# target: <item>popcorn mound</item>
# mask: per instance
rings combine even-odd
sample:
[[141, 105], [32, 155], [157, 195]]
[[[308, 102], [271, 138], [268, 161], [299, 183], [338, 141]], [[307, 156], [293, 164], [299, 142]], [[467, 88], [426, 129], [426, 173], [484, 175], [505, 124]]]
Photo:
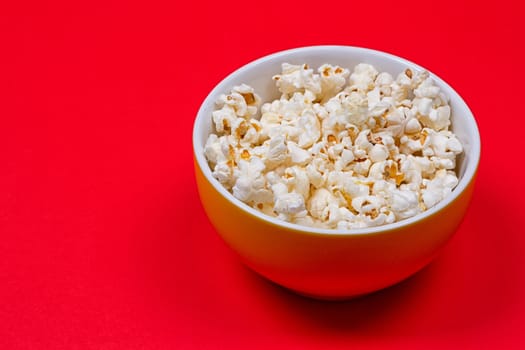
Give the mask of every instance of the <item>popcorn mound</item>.
[[215, 132], [210, 135], [205, 146], [205, 155], [216, 179], [239, 200], [270, 216], [301, 225], [342, 230], [370, 227], [391, 223], [414, 216], [434, 206], [446, 197], [459, 182], [455, 172], [456, 156], [463, 151], [461, 143], [449, 129], [451, 111], [447, 98], [434, 83], [427, 71], [415, 72], [407, 69], [394, 79], [389, 73], [379, 72], [370, 64], [360, 63], [352, 70], [324, 63], [316, 72], [307, 65], [295, 65], [283, 63], [281, 74], [272, 77], [282, 95], [279, 99], [261, 105], [261, 99], [250, 86], [244, 84], [233, 88], [230, 94], [220, 96], [212, 116]]

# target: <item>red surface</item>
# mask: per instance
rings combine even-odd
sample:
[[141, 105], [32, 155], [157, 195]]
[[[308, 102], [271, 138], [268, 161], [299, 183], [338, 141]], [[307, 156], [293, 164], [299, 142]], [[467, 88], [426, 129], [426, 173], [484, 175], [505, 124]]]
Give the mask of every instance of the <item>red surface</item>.
[[[226, 349], [264, 347], [283, 349], [392, 348], [520, 348], [525, 320], [525, 246], [522, 199], [523, 101], [523, 15], [516, 1], [500, 1], [488, 5], [478, 1], [405, 2], [329, 2], [318, 5], [276, 1], [257, 3], [234, 1], [214, 4], [147, 1], [138, 6], [123, 2], [42, 4], [5, 1], [0, 5], [0, 270], [0, 349]], [[402, 284], [369, 296], [342, 303], [320, 302], [299, 297], [271, 284], [244, 268], [213, 231], [199, 203], [192, 170], [191, 133], [195, 112], [210, 89], [230, 72], [253, 59], [282, 49], [314, 44], [346, 44], [385, 50], [421, 64], [447, 80], [464, 97], [476, 116], [482, 135], [482, 161], [472, 206], [458, 233], [434, 264]]]

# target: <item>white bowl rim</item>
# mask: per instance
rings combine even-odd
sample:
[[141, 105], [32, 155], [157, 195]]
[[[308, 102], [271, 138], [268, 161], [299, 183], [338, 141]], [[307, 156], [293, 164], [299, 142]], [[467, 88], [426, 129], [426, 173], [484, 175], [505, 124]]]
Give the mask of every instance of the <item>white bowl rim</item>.
[[[398, 56], [382, 51], [362, 47], [341, 45], [314, 45], [294, 48], [276, 52], [262, 57], [246, 64], [228, 75], [212, 89], [199, 108], [194, 124], [192, 141], [194, 156], [199, 167], [210, 184], [224, 197], [240, 209], [257, 218], [268, 223], [294, 231], [308, 234], [337, 235], [361, 235], [380, 234], [412, 225], [435, 214], [455, 201], [474, 179], [480, 160], [480, 138], [478, 126], [471, 110], [461, 96], [445, 81], [427, 69], [413, 62]], [[291, 223], [267, 215], [251, 207], [235, 197], [214, 178], [203, 151], [203, 147], [196, 142], [199, 137], [202, 118], [211, 118], [203, 112], [205, 106], [216, 102], [211, 100], [212, 96], [221, 91], [225, 91], [227, 86], [231, 85], [230, 81], [238, 74], [251, 69], [267, 61], [278, 59], [297, 52], [313, 50], [332, 50], [341, 49], [357, 52], [383, 56], [387, 59], [397, 61], [405, 65], [428, 71], [434, 80], [447, 87], [455, 94], [459, 102], [463, 104], [468, 113], [464, 117], [467, 121], [470, 132], [473, 136], [469, 155], [470, 159], [458, 184], [449, 195], [433, 207], [412, 217], [388, 224], [372, 227], [346, 230], [318, 228]]]

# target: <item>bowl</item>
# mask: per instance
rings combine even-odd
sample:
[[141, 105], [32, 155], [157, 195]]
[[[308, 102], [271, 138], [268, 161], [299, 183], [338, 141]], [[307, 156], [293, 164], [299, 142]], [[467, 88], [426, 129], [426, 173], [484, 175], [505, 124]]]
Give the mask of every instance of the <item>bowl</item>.
[[357, 64], [363, 62], [371, 64], [379, 71], [386, 71], [394, 76], [408, 68], [418, 72], [425, 68], [402, 58], [387, 53], [364, 48], [345, 46], [313, 46], [288, 50], [269, 55], [245, 65], [229, 75], [212, 90], [201, 105], [194, 124], [193, 137], [194, 164], [198, 191], [206, 214], [219, 235], [247, 266], [268, 279], [300, 294], [323, 299], [338, 299], [354, 297], [382, 289], [405, 279], [420, 270], [434, 259], [453, 235], [466, 213], [472, 194], [480, 156], [480, 138], [476, 122], [471, 111], [456, 91], [436, 75], [430, 73], [435, 82], [450, 99], [452, 130], [464, 146], [464, 152], [457, 160], [458, 184], [449, 196], [432, 208], [411, 218], [383, 226], [345, 231], [315, 228], [285, 222], [265, 215], [237, 199], [215, 179], [204, 155], [204, 145], [212, 129], [211, 113], [220, 94], [229, 93], [232, 87], [244, 83], [251, 85], [264, 101], [273, 100], [280, 95], [271, 77], [281, 72], [281, 64], [285, 62], [296, 64], [306, 63], [313, 68], [328, 63], [352, 69]]

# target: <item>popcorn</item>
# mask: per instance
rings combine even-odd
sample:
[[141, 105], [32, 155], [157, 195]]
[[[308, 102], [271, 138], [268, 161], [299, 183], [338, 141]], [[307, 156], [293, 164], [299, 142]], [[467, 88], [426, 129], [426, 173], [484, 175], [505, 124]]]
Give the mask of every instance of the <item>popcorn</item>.
[[389, 155], [388, 149], [383, 145], [381, 144], [375, 144], [371, 149], [369, 152], [369, 159], [374, 163], [383, 161], [387, 159]]
[[300, 194], [295, 193], [284, 193], [280, 194], [275, 197], [274, 211], [279, 214], [297, 214], [305, 210], [305, 206], [304, 199]]
[[373, 66], [363, 63], [356, 65], [353, 70], [325, 63], [316, 70], [305, 64], [299, 65], [283, 63], [281, 73], [272, 77], [281, 94], [280, 98], [261, 105], [261, 99], [249, 85], [234, 86], [230, 93], [221, 95], [211, 116], [214, 128], [205, 145], [204, 152], [215, 178], [238, 199], [267, 215], [296, 224], [332, 229], [347, 230], [384, 225], [414, 216], [436, 205], [451, 193], [459, 181], [455, 173], [456, 157], [463, 152], [463, 145], [449, 129], [451, 112], [448, 100], [427, 72], [417, 72], [407, 69], [394, 77], [389, 73], [377, 71]]
[[265, 168], [263, 161], [257, 157], [252, 157], [249, 162], [245, 160], [240, 160], [237, 169], [234, 170], [236, 180], [232, 190], [234, 196], [244, 202], [264, 203], [271, 199], [271, 193], [266, 187], [266, 181], [262, 173]]
[[354, 72], [350, 76], [350, 82], [351, 84], [350, 89], [355, 88], [358, 90], [362, 90], [366, 91], [372, 88], [374, 81], [378, 74], [377, 70], [371, 65], [363, 63], [359, 63], [354, 69]]
[[312, 70], [306, 64], [300, 65], [294, 65], [286, 63], [282, 63], [282, 74], [273, 77], [279, 90], [286, 96], [288, 96], [296, 92], [310, 91], [314, 94], [319, 94], [321, 91], [321, 84], [319, 75], [314, 75]]
[[297, 123], [297, 127], [302, 131], [299, 135], [297, 143], [302, 148], [307, 148], [309, 147], [320, 138], [321, 134], [320, 123], [314, 111], [312, 110], [305, 110], [302, 114]]
[[434, 206], [448, 195], [457, 184], [458, 180], [453, 172], [449, 172], [443, 169], [437, 171], [433, 179], [429, 180], [423, 180], [423, 184], [427, 187], [422, 190], [422, 195], [424, 203], [426, 208], [430, 208]]
[[288, 153], [288, 149], [285, 143], [285, 136], [278, 135], [269, 140], [268, 149], [266, 155], [266, 163], [268, 167], [274, 167], [284, 162], [287, 157]]
[[309, 152], [299, 147], [296, 143], [292, 142], [288, 142], [287, 147], [288, 145], [288, 150], [292, 163], [300, 165], [305, 165], [311, 160], [311, 156]]
[[318, 72], [320, 76], [323, 101], [326, 101], [341, 91], [346, 84], [350, 73], [348, 69], [345, 69], [338, 66], [333, 66], [328, 64], [324, 64], [318, 68]]
[[310, 195], [310, 182], [307, 174], [305, 169], [301, 167], [297, 166], [286, 168], [284, 176], [285, 177], [284, 181], [288, 186], [289, 191], [293, 191], [302, 195], [304, 199], [308, 199]]
[[398, 220], [414, 216], [420, 212], [419, 202], [418, 198], [418, 194], [412, 191], [406, 190], [400, 190], [396, 189], [391, 192], [389, 200], [390, 208]]
[[308, 211], [313, 218], [318, 219], [322, 221], [327, 220], [329, 215], [329, 206], [337, 201], [330, 191], [325, 188], [320, 188], [315, 190], [308, 203]]

